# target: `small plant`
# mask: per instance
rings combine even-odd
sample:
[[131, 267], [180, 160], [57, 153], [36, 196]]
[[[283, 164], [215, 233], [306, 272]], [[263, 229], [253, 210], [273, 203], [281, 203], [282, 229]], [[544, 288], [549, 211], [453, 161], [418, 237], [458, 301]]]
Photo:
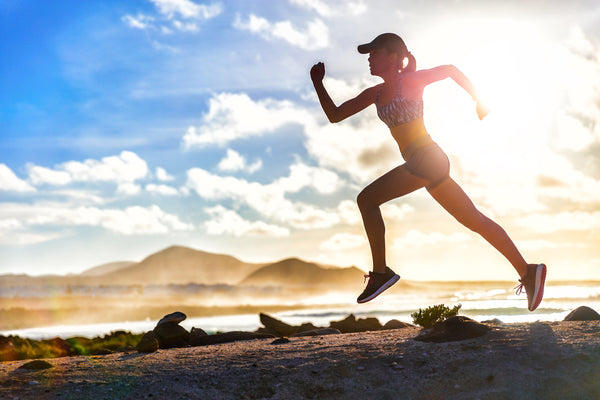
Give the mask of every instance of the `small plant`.
[[413, 319], [413, 323], [421, 326], [424, 328], [430, 328], [437, 323], [449, 318], [457, 315], [460, 308], [461, 308], [461, 304], [456, 305], [452, 308], [447, 307], [443, 304], [431, 306], [425, 309], [420, 309], [416, 312], [410, 315]]

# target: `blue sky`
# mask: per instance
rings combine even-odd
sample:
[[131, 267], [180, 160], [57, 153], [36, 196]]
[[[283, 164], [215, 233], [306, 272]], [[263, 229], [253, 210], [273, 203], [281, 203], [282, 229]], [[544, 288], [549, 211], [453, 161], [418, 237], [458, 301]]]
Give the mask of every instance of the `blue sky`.
[[[337, 104], [378, 81], [368, 75], [366, 57], [357, 53], [355, 46], [386, 30], [403, 36], [422, 69], [452, 62], [465, 72], [487, 96], [494, 109], [486, 120], [478, 121], [470, 98], [451, 82], [440, 82], [426, 91], [426, 127], [451, 157], [452, 174], [480, 209], [503, 225], [530, 262], [546, 261], [551, 278], [600, 278], [600, 206], [599, 113], [600, 65], [600, 5], [593, 1], [560, 2], [472, 1], [214, 1], [166, 0], [59, 2], [5, 0], [0, 5], [0, 273], [72, 273], [111, 261], [137, 260], [172, 244], [234, 255], [247, 261], [273, 261], [291, 255], [335, 265], [355, 265], [368, 270], [370, 257], [354, 198], [363, 186], [402, 161], [393, 141], [372, 108], [338, 125], [328, 124], [314, 96], [307, 72], [313, 63], [324, 60], [327, 70], [326, 84]], [[488, 245], [451, 219], [423, 190], [384, 206], [388, 230], [389, 261], [408, 279], [515, 279], [513, 269]]]

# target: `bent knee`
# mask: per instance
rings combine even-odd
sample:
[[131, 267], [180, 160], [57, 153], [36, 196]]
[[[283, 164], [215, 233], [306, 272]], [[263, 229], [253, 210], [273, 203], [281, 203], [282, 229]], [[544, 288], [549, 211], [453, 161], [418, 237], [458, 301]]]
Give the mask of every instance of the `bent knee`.
[[358, 194], [356, 199], [358, 207], [362, 210], [371, 207], [378, 207], [379, 205], [373, 198], [370, 194], [370, 192], [366, 186], [359, 194]]

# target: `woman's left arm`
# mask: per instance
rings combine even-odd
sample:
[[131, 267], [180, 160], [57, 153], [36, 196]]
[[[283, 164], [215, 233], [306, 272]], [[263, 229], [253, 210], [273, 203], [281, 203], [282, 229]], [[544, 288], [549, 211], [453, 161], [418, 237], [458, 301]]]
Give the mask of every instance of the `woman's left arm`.
[[422, 70], [415, 72], [416, 77], [423, 88], [430, 84], [447, 78], [451, 78], [469, 94], [477, 104], [476, 109], [479, 118], [482, 119], [488, 114], [490, 110], [483, 102], [478, 94], [474, 85], [458, 68], [453, 65], [443, 65], [426, 70]]

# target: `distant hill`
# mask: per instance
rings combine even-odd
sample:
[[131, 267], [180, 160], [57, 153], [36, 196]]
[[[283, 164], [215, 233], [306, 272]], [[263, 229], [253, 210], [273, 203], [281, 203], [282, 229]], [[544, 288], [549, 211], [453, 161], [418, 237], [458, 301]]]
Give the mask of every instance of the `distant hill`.
[[317, 264], [301, 260], [297, 258], [289, 258], [263, 267], [248, 275], [245, 279], [240, 282], [241, 285], [253, 285], [260, 286], [271, 285], [278, 286], [293, 285], [312, 286], [327, 285], [334, 287], [361, 286], [364, 272], [356, 267], [340, 268], [324, 268]]
[[84, 277], [95, 277], [103, 275], [109, 273], [117, 271], [135, 264], [135, 262], [131, 261], [123, 261], [121, 262], [117, 262], [109, 263], [97, 266], [86, 270], [79, 274], [79, 276]]
[[140, 262], [103, 275], [99, 278], [104, 282], [115, 284], [185, 284], [189, 283], [210, 284], [236, 284], [249, 274], [265, 265], [259, 264], [246, 263], [232, 256], [210, 253], [179, 246], [172, 246], [149, 256]]

